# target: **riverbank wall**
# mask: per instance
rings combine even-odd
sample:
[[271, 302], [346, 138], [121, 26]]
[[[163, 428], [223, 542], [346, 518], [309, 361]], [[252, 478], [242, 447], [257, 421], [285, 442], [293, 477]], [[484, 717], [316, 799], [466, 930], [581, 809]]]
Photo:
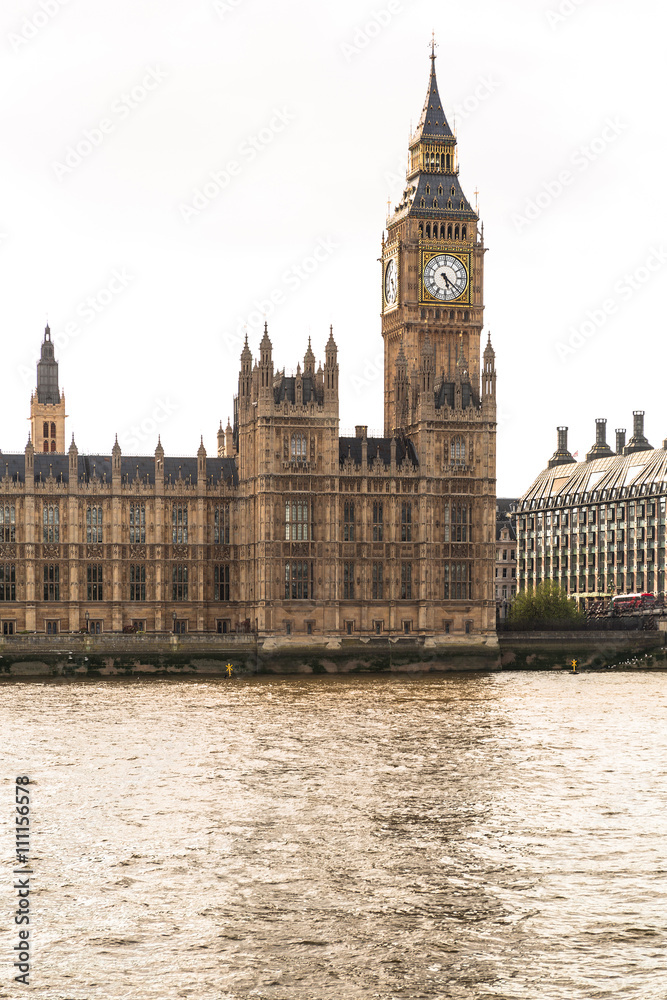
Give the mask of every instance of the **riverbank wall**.
[[501, 632], [498, 636], [500, 649], [501, 669], [507, 670], [571, 669], [572, 660], [577, 660], [577, 669], [619, 667], [667, 668], [667, 632], [662, 630], [628, 632], [602, 631], [586, 631], [565, 632]]
[[0, 639], [0, 677], [55, 676], [81, 675], [95, 677], [141, 675], [225, 675], [230, 663], [236, 675], [275, 674], [381, 673], [413, 671], [500, 670], [500, 653], [497, 637], [462, 636], [280, 637], [263, 637], [252, 634], [203, 635], [145, 634], [130, 635], [107, 633], [96, 637], [85, 634], [45, 635], [17, 635]]
[[22, 635], [0, 638], [0, 678], [84, 676], [94, 678], [141, 675], [174, 676], [225, 675], [229, 663], [236, 675], [261, 675], [470, 671], [571, 669], [571, 661], [576, 658], [579, 669], [619, 666], [667, 668], [667, 630], [647, 632], [504, 632], [485, 638], [472, 636], [318, 637], [262, 637], [254, 634], [206, 635], [141, 634], [131, 635], [108, 633], [98, 636], [79, 634], [50, 636]]

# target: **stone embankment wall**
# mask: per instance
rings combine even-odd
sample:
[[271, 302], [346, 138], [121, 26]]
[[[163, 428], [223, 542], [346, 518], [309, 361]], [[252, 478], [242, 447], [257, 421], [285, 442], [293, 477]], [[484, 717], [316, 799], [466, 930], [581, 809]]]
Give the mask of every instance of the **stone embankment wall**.
[[572, 659], [578, 660], [578, 668], [605, 668], [613, 666], [640, 666], [644, 668], [667, 668], [666, 631], [660, 630], [649, 632], [600, 632], [584, 631], [562, 632], [505, 632], [498, 635], [503, 670], [530, 669], [571, 669]]
[[231, 663], [237, 675], [258, 674], [325, 673], [478, 670], [494, 670], [500, 667], [499, 647], [495, 635], [486, 638], [446, 636], [350, 637], [267, 638], [241, 634], [220, 635], [124, 634], [108, 633], [98, 636], [76, 634], [55, 636], [23, 635], [0, 638], [0, 677], [25, 676], [65, 676], [72, 675], [98, 677], [159, 674], [163, 676], [225, 674], [227, 664]]

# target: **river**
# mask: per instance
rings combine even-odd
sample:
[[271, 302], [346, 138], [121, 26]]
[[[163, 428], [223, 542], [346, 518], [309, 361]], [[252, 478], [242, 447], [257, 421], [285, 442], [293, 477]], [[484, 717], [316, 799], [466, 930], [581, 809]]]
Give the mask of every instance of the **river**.
[[[3, 859], [1, 999], [31, 995], [42, 1000], [138, 1000], [271, 998], [275, 1000], [470, 998], [477, 1000], [579, 1000], [585, 998], [664, 1000], [667, 990], [665, 911], [667, 766], [667, 673], [520, 673], [212, 679], [6, 682], [0, 685]], [[34, 945], [29, 990], [13, 982], [12, 870], [14, 778], [22, 773], [31, 777], [31, 925]]]

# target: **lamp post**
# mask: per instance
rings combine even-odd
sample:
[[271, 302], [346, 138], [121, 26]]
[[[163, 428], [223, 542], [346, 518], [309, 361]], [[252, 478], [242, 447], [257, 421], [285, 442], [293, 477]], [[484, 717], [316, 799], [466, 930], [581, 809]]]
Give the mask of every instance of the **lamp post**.
[[174, 634], [176, 631], [176, 618], [177, 616], [175, 610], [172, 614], [172, 618], [173, 626], [172, 630]]
[[86, 632], [88, 633], [90, 632], [89, 613], [88, 609], [85, 613], [86, 627]]

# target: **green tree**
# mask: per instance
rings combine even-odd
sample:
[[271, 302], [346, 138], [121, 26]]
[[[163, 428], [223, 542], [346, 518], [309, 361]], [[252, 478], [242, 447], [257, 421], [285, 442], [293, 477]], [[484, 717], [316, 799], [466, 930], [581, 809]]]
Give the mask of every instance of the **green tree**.
[[565, 590], [553, 581], [545, 581], [536, 587], [519, 592], [513, 602], [509, 612], [509, 623], [515, 627], [536, 630], [545, 625], [571, 628], [585, 623], [585, 615], [577, 607], [575, 601], [569, 598]]

